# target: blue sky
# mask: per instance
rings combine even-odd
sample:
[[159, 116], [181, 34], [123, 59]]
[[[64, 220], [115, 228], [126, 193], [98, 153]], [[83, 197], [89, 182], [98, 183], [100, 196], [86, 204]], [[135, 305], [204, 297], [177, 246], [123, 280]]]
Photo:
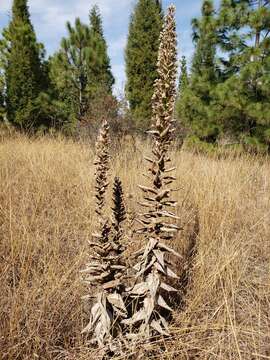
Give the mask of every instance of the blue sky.
[[[29, 7], [33, 24], [39, 41], [43, 42], [46, 46], [47, 54], [51, 54], [58, 49], [61, 38], [66, 35], [65, 22], [69, 21], [73, 22], [76, 17], [80, 17], [84, 22], [88, 22], [88, 12], [92, 5], [97, 4], [100, 8], [102, 15], [105, 35], [108, 45], [108, 49], [111, 60], [112, 70], [116, 79], [115, 92], [118, 94], [124, 91], [125, 75], [124, 52], [128, 31], [129, 18], [133, 8], [137, 1], [135, 0], [29, 0]], [[170, 3], [174, 3], [177, 8], [177, 28], [179, 39], [179, 56], [184, 55], [190, 60], [193, 50], [191, 38], [191, 27], [190, 23], [192, 18], [199, 15], [201, 6], [202, 0], [163, 0], [163, 8], [167, 7]], [[0, 0], [0, 30], [9, 22], [12, 0]]]

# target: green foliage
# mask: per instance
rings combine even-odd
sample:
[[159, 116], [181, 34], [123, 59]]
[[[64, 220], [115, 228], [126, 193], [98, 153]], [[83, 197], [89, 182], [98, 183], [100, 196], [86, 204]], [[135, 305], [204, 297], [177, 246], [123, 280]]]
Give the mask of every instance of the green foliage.
[[8, 27], [3, 34], [3, 39], [1, 43], [2, 53], [2, 61], [4, 62], [5, 70], [6, 99], [8, 120], [18, 126], [25, 129], [36, 127], [38, 123], [36, 116], [32, 116], [33, 112], [35, 113], [35, 102], [41, 91], [45, 90], [47, 83], [43, 72], [42, 59], [44, 52], [42, 46], [37, 43], [36, 36], [31, 22], [26, 0], [14, 0], [12, 11], [12, 19]]
[[[218, 12], [214, 9], [213, 0], [203, 0], [201, 17], [192, 21], [195, 52], [188, 72], [186, 58], [182, 56], [176, 112], [182, 126], [189, 135], [188, 144], [198, 142], [200, 147], [205, 142], [214, 146], [221, 143], [233, 143], [251, 151], [262, 151], [270, 146], [270, 0], [221, 0]], [[60, 50], [46, 62], [44, 46], [37, 41], [27, 5], [27, 0], [13, 0], [12, 15], [9, 26], [3, 30], [0, 42], [0, 121], [6, 120], [24, 130], [55, 127], [71, 131], [75, 129], [78, 120], [100, 121], [104, 116], [116, 117], [118, 112], [117, 100], [111, 95], [114, 82], [100, 12], [98, 6], [93, 6], [89, 14], [89, 24], [85, 25], [77, 18], [74, 26], [67, 24], [68, 36], [62, 40]], [[137, 129], [144, 130], [149, 128], [152, 112], [152, 99], [154, 84], [157, 77], [156, 66], [160, 32], [162, 28], [162, 8], [160, 0], [138, 0], [131, 18], [126, 53], [126, 72], [127, 76], [126, 93], [132, 118]]]
[[202, 140], [213, 142], [216, 140], [220, 130], [215, 118], [211, 116], [210, 106], [212, 98], [212, 92], [218, 81], [218, 74], [216, 60], [216, 45], [217, 41], [216, 28], [216, 21], [213, 2], [209, 0], [204, 0], [202, 6], [202, 15], [200, 19], [193, 19], [192, 23], [193, 27], [193, 40], [195, 44], [195, 53], [193, 58], [191, 75], [189, 85], [185, 87], [178, 101], [177, 108], [178, 117], [185, 126], [197, 137]]
[[128, 41], [126, 51], [126, 72], [127, 76], [126, 93], [132, 115], [137, 124], [138, 128], [144, 129], [148, 128], [151, 117], [151, 100], [153, 93], [153, 85], [157, 77], [157, 71], [156, 67], [159, 43], [159, 38], [162, 27], [162, 10], [160, 1], [156, 0], [139, 0], [132, 15], [130, 23]]
[[216, 146], [212, 143], [208, 143], [199, 139], [196, 135], [191, 135], [186, 138], [184, 143], [184, 147], [186, 150], [190, 150], [196, 153], [200, 153], [208, 155], [212, 155], [216, 153]]
[[89, 77], [90, 81], [88, 87], [91, 92], [92, 97], [94, 97], [96, 91], [100, 91], [99, 88], [103, 88], [107, 93], [112, 94], [112, 87], [115, 82], [115, 80], [112, 74], [111, 69], [110, 60], [107, 51], [107, 44], [103, 32], [102, 20], [98, 6], [93, 6], [90, 12], [89, 18], [90, 20], [90, 32], [94, 42], [98, 44], [97, 48], [96, 60], [90, 66], [89, 73]]
[[265, 144], [269, 143], [268, 136], [270, 125], [270, 41], [269, 33], [270, 31], [270, 1], [232, 1], [224, 0], [221, 5], [219, 20], [219, 43], [221, 48], [225, 54], [225, 57], [220, 59], [222, 65], [221, 70], [221, 76], [224, 81], [217, 86], [214, 96], [214, 100], [212, 108], [213, 114], [218, 114], [220, 122], [225, 133], [234, 134], [241, 142], [258, 147], [258, 143]]
[[269, 48], [269, 32], [270, 17], [269, 8], [270, 4], [269, 0], [223, 0], [219, 11], [218, 22], [219, 45], [225, 56], [221, 57], [220, 61], [223, 66], [223, 77], [226, 78], [240, 71], [243, 65], [248, 63], [251, 60], [259, 56], [258, 50], [261, 46]]
[[195, 53], [193, 59], [189, 84], [183, 88], [180, 86], [180, 91], [177, 107], [177, 114], [184, 125], [189, 129], [189, 133], [200, 141], [205, 141], [209, 143], [216, 143], [226, 138], [243, 145], [248, 151], [263, 151], [265, 146], [269, 146], [270, 112], [270, 19], [270, 2], [266, 0], [223, 0], [217, 14], [214, 10], [212, 1], [204, 0], [202, 8], [202, 15], [200, 19], [193, 20], [193, 37], [195, 44]]
[[0, 122], [3, 121], [4, 117], [4, 113], [5, 109], [4, 104], [4, 78], [3, 74], [0, 73]]
[[93, 7], [90, 13], [90, 18], [91, 26], [83, 24], [80, 19], [76, 19], [74, 27], [67, 23], [68, 36], [61, 41], [61, 49], [53, 56], [49, 59], [49, 72], [53, 90], [53, 97], [57, 99], [57, 104], [62, 104], [63, 114], [67, 114], [66, 109], [69, 109], [70, 116], [65, 121], [74, 125], [74, 118], [80, 121], [86, 116], [88, 116], [91, 108], [91, 104], [100, 95], [104, 96], [111, 95], [114, 81], [110, 66], [110, 60], [107, 53], [107, 46], [103, 35], [102, 22], [98, 7]]
[[[190, 81], [187, 68], [187, 64], [185, 56], [182, 56], [182, 58], [180, 64], [181, 65], [180, 70], [180, 74], [178, 90], [178, 95], [176, 103], [176, 112], [181, 119], [184, 115], [186, 110], [186, 102]], [[183, 123], [182, 120], [181, 123]]]
[[180, 75], [179, 82], [179, 95], [181, 95], [188, 86], [189, 84], [189, 80], [187, 68], [187, 64], [186, 57], [184, 56], [182, 56], [181, 63]]
[[5, 117], [6, 119], [6, 106], [5, 102], [6, 98], [6, 74], [7, 62], [9, 51], [8, 40], [8, 33], [7, 29], [3, 29], [2, 36], [0, 40], [0, 122], [4, 120]]
[[216, 33], [216, 22], [214, 8], [212, 0], [204, 0], [202, 6], [202, 14], [201, 19], [192, 19], [193, 35], [193, 40], [195, 44], [196, 48], [195, 53], [193, 58], [192, 69], [192, 75], [199, 77], [203, 77], [207, 81], [215, 82], [216, 76], [215, 56], [216, 54], [216, 44], [217, 40]]
[[98, 44], [95, 42], [87, 25], [82, 24], [78, 17], [73, 28], [69, 22], [67, 23], [68, 37], [62, 39], [60, 51], [50, 59], [50, 77], [53, 84], [60, 99], [66, 102], [70, 107], [70, 111], [75, 114], [79, 120], [83, 117], [87, 109], [88, 97], [88, 87], [90, 82], [89, 75], [92, 64], [97, 62], [97, 48]]

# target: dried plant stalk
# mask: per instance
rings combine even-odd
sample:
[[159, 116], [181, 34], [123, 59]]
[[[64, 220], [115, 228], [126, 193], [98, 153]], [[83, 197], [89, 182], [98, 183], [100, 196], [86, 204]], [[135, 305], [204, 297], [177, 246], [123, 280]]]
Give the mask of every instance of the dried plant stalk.
[[116, 241], [120, 241], [122, 237], [122, 230], [121, 226], [122, 224], [126, 219], [126, 210], [125, 206], [123, 190], [121, 180], [117, 177], [115, 177], [113, 189], [113, 205], [114, 205], [112, 209], [113, 213], [113, 226], [115, 233]]
[[127, 311], [122, 296], [124, 289], [122, 281], [123, 276], [126, 270], [126, 266], [123, 257], [123, 253], [125, 249], [121, 242], [122, 238], [122, 230], [121, 225], [126, 216], [121, 183], [119, 179], [115, 179], [113, 201], [114, 205], [113, 210], [113, 226], [110, 225], [108, 219], [104, 217], [105, 196], [108, 185], [109, 155], [108, 145], [109, 143], [108, 133], [109, 129], [107, 122], [104, 122], [96, 145], [97, 157], [95, 162], [96, 170], [95, 174], [96, 182], [96, 213], [99, 219], [99, 227], [96, 233], [92, 234], [94, 241], [88, 243], [92, 247], [92, 251], [89, 257], [90, 261], [82, 272], [84, 280], [89, 286], [91, 294], [84, 298], [89, 299], [94, 298], [89, 324], [84, 328], [83, 333], [90, 333], [94, 335], [93, 342], [97, 342], [100, 347], [108, 346], [112, 348], [113, 338], [121, 330], [120, 321], [127, 316]]
[[109, 125], [107, 121], [108, 120], [104, 120], [96, 143], [96, 158], [94, 162], [95, 168], [95, 187], [96, 195], [95, 193], [96, 203], [96, 207], [95, 211], [98, 216], [98, 219], [103, 218], [104, 214], [103, 214], [105, 203], [105, 195], [109, 184], [108, 181], [109, 162], [110, 158], [109, 153]]
[[178, 291], [162, 281], [165, 277], [177, 278], [176, 274], [170, 269], [168, 260], [166, 255], [171, 254], [181, 256], [161, 241], [173, 239], [179, 228], [175, 223], [177, 217], [171, 209], [176, 206], [176, 202], [170, 198], [172, 192], [170, 185], [176, 178], [170, 174], [176, 169], [169, 165], [171, 161], [168, 152], [174, 130], [174, 121], [173, 116], [176, 94], [177, 56], [177, 46], [175, 16], [175, 7], [170, 5], [161, 36], [158, 60], [158, 71], [159, 77], [155, 84], [155, 89], [153, 97], [153, 125], [150, 131], [154, 138], [154, 143], [152, 152], [153, 156], [146, 159], [150, 166], [146, 175], [150, 182], [150, 186], [140, 186], [143, 193], [144, 199], [141, 205], [145, 210], [137, 221], [141, 224], [139, 233], [144, 234], [148, 244], [136, 254], [137, 262], [135, 266], [137, 283], [129, 291], [130, 295], [136, 298], [139, 305], [138, 311], [130, 319], [124, 320], [124, 324], [135, 326], [135, 330], [139, 326], [138, 332], [130, 336], [144, 336], [148, 338], [155, 334], [169, 335], [168, 324], [163, 314], [164, 310], [171, 311], [171, 309], [163, 297], [164, 292]]

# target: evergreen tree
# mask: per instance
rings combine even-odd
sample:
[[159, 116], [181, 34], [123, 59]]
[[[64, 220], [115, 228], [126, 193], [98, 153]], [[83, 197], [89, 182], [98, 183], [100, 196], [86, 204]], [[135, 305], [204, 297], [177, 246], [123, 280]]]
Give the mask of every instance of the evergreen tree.
[[180, 73], [179, 84], [178, 91], [179, 89], [179, 93], [180, 97], [182, 92], [183, 93], [186, 88], [188, 87], [189, 81], [187, 68], [187, 64], [186, 57], [184, 56], [182, 56], [181, 63]]
[[219, 114], [219, 119], [222, 124], [224, 132], [237, 138], [245, 144], [256, 147], [261, 146], [263, 143], [270, 144], [270, 92], [269, 88], [270, 80], [270, 2], [267, 0], [255, 0], [249, 1], [237, 0], [223, 0], [220, 10], [219, 19], [219, 43], [221, 48], [225, 55], [220, 59], [222, 64], [222, 76], [225, 81], [218, 86], [215, 92], [215, 99], [213, 111]]
[[156, 67], [158, 52], [160, 34], [162, 27], [162, 9], [160, 0], [139, 0], [132, 15], [130, 23], [128, 41], [126, 51], [126, 71], [127, 77], [126, 94], [134, 120], [139, 128], [144, 129], [148, 128], [151, 117], [151, 100], [153, 93], [153, 85], [157, 77], [157, 71]]
[[62, 39], [60, 51], [52, 58], [50, 60], [50, 76], [56, 90], [61, 100], [65, 102], [70, 109], [76, 116], [79, 121], [82, 118], [87, 110], [89, 99], [89, 94], [90, 80], [89, 75], [91, 71], [93, 64], [98, 62], [97, 57], [99, 43], [95, 42], [88, 26], [81, 23], [80, 19], [77, 18], [73, 28], [69, 22], [67, 23], [68, 37]]
[[5, 96], [5, 72], [4, 74], [5, 69], [4, 62], [3, 53], [1, 47], [2, 45], [0, 40], [0, 122], [3, 121], [4, 117], [5, 105], [4, 107], [5, 100], [4, 102]]
[[192, 23], [193, 27], [193, 40], [195, 44], [195, 52], [192, 63], [190, 83], [179, 100], [177, 109], [179, 118], [184, 125], [191, 130], [191, 133], [200, 139], [205, 141], [214, 142], [219, 134], [219, 127], [215, 118], [211, 117], [210, 107], [212, 96], [212, 92], [218, 81], [218, 75], [216, 61], [216, 48], [217, 38], [215, 12], [212, 0], [204, 0], [202, 6], [202, 15], [200, 19], [193, 19]]
[[222, 66], [222, 74], [224, 79], [228, 78], [235, 73], [240, 70], [239, 64], [237, 64], [237, 60], [241, 55], [245, 48], [245, 43], [244, 38], [246, 37], [246, 33], [239, 32], [243, 25], [246, 20], [248, 7], [248, 1], [244, 0], [222, 0], [217, 22], [218, 28], [218, 40], [221, 51], [226, 56], [220, 58], [220, 62]]
[[215, 81], [216, 75], [215, 61], [216, 49], [216, 23], [214, 15], [215, 14], [212, 0], [204, 0], [202, 6], [202, 14], [201, 19], [192, 19], [193, 33], [193, 40], [195, 44], [196, 48], [192, 64], [192, 75], [195, 77], [204, 77], [207, 82]]
[[90, 23], [90, 32], [94, 42], [98, 43], [97, 49], [98, 51], [95, 58], [96, 60], [91, 64], [89, 72], [89, 88], [92, 93], [92, 97], [100, 88], [106, 93], [112, 94], [112, 87], [115, 82], [115, 80], [112, 74], [111, 69], [110, 60], [107, 51], [107, 46], [103, 31], [102, 20], [100, 12], [98, 6], [94, 6], [91, 10], [89, 15]]
[[104, 34], [103, 29], [102, 20], [99, 8], [97, 5], [94, 5], [91, 9], [89, 15], [89, 17], [91, 29], [92, 30], [94, 34], [96, 34], [100, 36], [104, 39]]
[[[181, 65], [180, 69], [180, 73], [178, 89], [178, 95], [176, 101], [176, 112], [180, 118], [182, 113], [183, 115], [184, 110], [185, 102], [182, 100], [185, 99], [186, 94], [189, 90], [189, 77], [187, 69], [187, 64], [186, 57], [184, 56], [183, 55], [180, 64]], [[184, 136], [184, 130], [182, 127], [181, 131], [182, 141]], [[180, 122], [182, 123], [178, 125], [182, 125], [181, 127], [183, 126], [183, 122]]]
[[6, 99], [8, 120], [13, 123], [23, 128], [31, 128], [39, 125], [39, 119], [36, 111], [35, 102], [41, 92], [45, 87], [45, 76], [43, 72], [42, 61], [41, 57], [42, 49], [41, 45], [37, 43], [36, 36], [30, 20], [30, 16], [27, 4], [27, 0], [14, 0], [12, 10], [12, 20], [4, 34], [6, 46], [8, 47], [6, 61], [5, 78], [6, 76]]
[[0, 122], [3, 121], [4, 117], [4, 80], [3, 75], [0, 71]]

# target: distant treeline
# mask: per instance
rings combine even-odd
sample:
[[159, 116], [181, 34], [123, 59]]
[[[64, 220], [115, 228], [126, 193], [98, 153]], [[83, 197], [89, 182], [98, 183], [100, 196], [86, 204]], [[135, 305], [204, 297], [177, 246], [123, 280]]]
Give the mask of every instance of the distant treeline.
[[[71, 133], [84, 126], [96, 127], [104, 117], [113, 122], [115, 128], [142, 132], [149, 128], [151, 121], [151, 100], [153, 93], [153, 85], [157, 76], [156, 66], [160, 32], [162, 28], [163, 14], [161, 0], [138, 0], [130, 19], [128, 39], [125, 54], [127, 80], [124, 99], [121, 101], [113, 95], [114, 78], [112, 72], [102, 25], [102, 18], [98, 7], [94, 6], [89, 12], [89, 23], [84, 25], [78, 17], [73, 24], [67, 22], [67, 37], [62, 39], [59, 50], [47, 59], [45, 53], [44, 45], [38, 42], [31, 20], [26, 0], [13, 0], [11, 21], [3, 31], [0, 43], [0, 120], [7, 122], [25, 131], [44, 131], [56, 129]], [[185, 137], [187, 144], [210, 148], [216, 144], [239, 145], [252, 149], [268, 151], [270, 143], [270, 0], [222, 0], [218, 9], [214, 8], [213, 1], [204, 0], [202, 4], [201, 17], [192, 20], [193, 38], [195, 49], [191, 65], [187, 64], [185, 57], [182, 57], [176, 113], [179, 137]], [[181, 13], [181, 4], [177, 10]]]

